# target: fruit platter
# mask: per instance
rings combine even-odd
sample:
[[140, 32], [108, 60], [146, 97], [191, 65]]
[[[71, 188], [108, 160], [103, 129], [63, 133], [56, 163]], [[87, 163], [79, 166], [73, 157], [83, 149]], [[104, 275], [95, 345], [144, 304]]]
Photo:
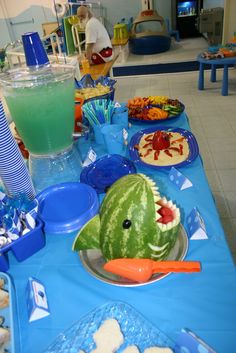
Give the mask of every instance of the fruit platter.
[[133, 122], [154, 123], [167, 120], [174, 118], [178, 118], [184, 111], [185, 107], [178, 99], [172, 99], [168, 97], [164, 96], [149, 96], [147, 97], [136, 97], [129, 99], [127, 105], [129, 112], [129, 120]]

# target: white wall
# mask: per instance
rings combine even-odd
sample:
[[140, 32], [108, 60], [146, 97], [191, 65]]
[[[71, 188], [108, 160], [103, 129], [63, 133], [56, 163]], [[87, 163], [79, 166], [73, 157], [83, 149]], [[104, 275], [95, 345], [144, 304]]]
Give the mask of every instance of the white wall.
[[203, 3], [203, 8], [209, 9], [211, 8], [220, 7], [224, 7], [224, 2], [226, 1], [222, 0], [204, 0]]
[[23, 0], [19, 1], [13, 0], [0, 0], [0, 24], [1, 34], [0, 38], [1, 42], [1, 46], [5, 46], [8, 42], [13, 41], [20, 39], [22, 34], [29, 31], [37, 31], [42, 35], [42, 23], [47, 22], [55, 21], [55, 16], [53, 16], [51, 9], [52, 4], [52, 0], [40, 0], [36, 1], [30, 0]]
[[236, 32], [236, 23], [235, 19], [236, 9], [236, 1], [234, 0], [225, 0], [225, 7], [224, 20], [223, 39], [223, 43], [226, 43], [230, 41], [233, 36], [234, 32]]
[[[42, 35], [42, 23], [55, 21], [56, 19], [51, 10], [53, 4], [53, 0], [22, 0], [18, 1], [14, 0], [0, 0], [0, 46], [4, 46], [10, 41], [14, 41], [21, 38], [22, 34], [28, 31], [37, 31]], [[127, 20], [131, 17], [135, 18], [141, 10], [141, 0], [100, 0], [103, 8], [104, 9], [103, 14], [105, 18], [105, 24], [111, 37], [113, 33], [113, 25], [123, 18], [125, 17]], [[154, 0], [154, 9], [157, 9], [160, 15], [171, 20], [171, 0]], [[8, 24], [7, 28], [6, 20]]]

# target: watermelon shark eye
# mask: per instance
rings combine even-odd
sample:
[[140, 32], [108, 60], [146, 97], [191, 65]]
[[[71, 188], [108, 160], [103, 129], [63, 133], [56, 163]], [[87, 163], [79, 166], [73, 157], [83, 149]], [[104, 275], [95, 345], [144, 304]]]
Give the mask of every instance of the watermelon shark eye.
[[126, 229], [130, 228], [130, 227], [132, 223], [130, 220], [126, 219], [127, 220], [124, 220], [122, 225], [124, 229]]

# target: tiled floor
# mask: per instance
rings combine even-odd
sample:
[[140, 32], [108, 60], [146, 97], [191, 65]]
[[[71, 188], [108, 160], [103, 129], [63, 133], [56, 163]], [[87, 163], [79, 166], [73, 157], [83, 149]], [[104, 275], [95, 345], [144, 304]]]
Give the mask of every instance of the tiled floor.
[[221, 84], [222, 72], [220, 69], [218, 75], [219, 80], [215, 83], [210, 83], [209, 78], [209, 71], [205, 75], [205, 90], [200, 92], [197, 88], [198, 72], [133, 77], [117, 78], [116, 100], [120, 101], [125, 101], [129, 98], [136, 96], [159, 95], [166, 95], [173, 98], [177, 98], [185, 104], [187, 113], [189, 117], [192, 130], [198, 140], [201, 154], [203, 158], [206, 172], [216, 203], [228, 241], [230, 247], [236, 263], [236, 69], [229, 70], [229, 96], [221, 96]]
[[130, 53], [128, 58], [126, 62], [121, 64], [122, 63], [116, 63], [115, 66], [122, 66], [141, 65], [148, 64], [167, 63], [187, 61], [194, 61], [197, 55], [201, 52], [207, 49], [208, 45], [207, 41], [202, 37], [197, 38], [193, 38], [183, 39], [179, 42], [176, 42], [174, 38], [172, 38], [171, 46], [169, 50], [163, 53], [154, 54], [150, 55], [136, 55]]

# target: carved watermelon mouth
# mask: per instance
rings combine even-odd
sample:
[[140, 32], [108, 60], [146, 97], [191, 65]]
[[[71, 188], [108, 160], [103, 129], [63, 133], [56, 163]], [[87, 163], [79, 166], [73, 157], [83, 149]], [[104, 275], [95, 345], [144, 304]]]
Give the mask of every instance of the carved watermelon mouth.
[[180, 212], [176, 205], [170, 200], [168, 201], [165, 196], [161, 198], [158, 188], [153, 180], [145, 175], [142, 175], [148, 182], [151, 187], [153, 194], [155, 205], [155, 210], [156, 214], [155, 216], [157, 224], [162, 231], [165, 231], [170, 229], [174, 227], [179, 223], [180, 219]]

